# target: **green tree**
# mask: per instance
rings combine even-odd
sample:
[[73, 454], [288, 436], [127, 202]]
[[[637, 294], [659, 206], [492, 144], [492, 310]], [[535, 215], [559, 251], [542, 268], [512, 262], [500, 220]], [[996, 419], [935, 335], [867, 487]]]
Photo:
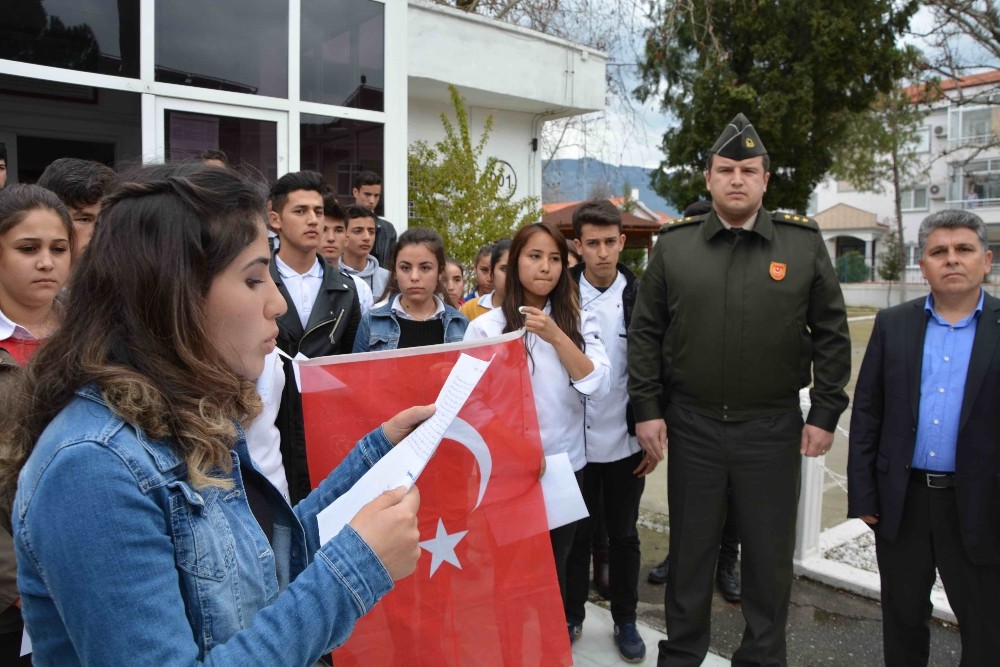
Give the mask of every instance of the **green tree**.
[[870, 278], [870, 274], [869, 269], [861, 253], [857, 251], [853, 250], [845, 253], [836, 260], [836, 269], [839, 281], [843, 283], [851, 283], [862, 282]]
[[677, 125], [664, 134], [662, 145], [666, 158], [650, 180], [653, 188], [680, 209], [705, 193], [703, 173], [708, 151], [727, 122], [739, 111], [748, 116], [769, 150], [772, 173], [765, 200], [766, 207], [805, 210], [811, 191], [830, 169], [833, 151], [851, 114], [866, 110], [878, 92], [887, 90], [904, 74], [904, 52], [897, 44], [918, 4], [913, 1], [871, 0], [652, 0], [652, 27], [646, 32], [646, 53], [641, 65], [642, 83], [635, 92], [642, 101], [659, 96], [662, 110], [677, 118]]
[[628, 267], [638, 278], [642, 278], [647, 264], [647, 252], [645, 248], [627, 248], [622, 251], [619, 261]]
[[423, 140], [411, 143], [408, 154], [409, 196], [412, 225], [435, 229], [443, 237], [447, 252], [465, 264], [471, 264], [479, 248], [488, 243], [510, 236], [519, 226], [539, 219], [541, 214], [538, 197], [526, 197], [514, 201], [502, 188], [499, 160], [491, 155], [484, 158], [485, 148], [493, 126], [492, 115], [486, 118], [481, 136], [473, 143], [467, 109], [464, 100], [454, 86], [449, 86], [455, 116], [454, 121], [445, 114], [440, 115], [446, 136], [432, 146]]
[[[924, 178], [930, 165], [924, 160], [925, 154], [918, 153], [917, 132], [921, 129], [926, 112], [921, 95], [926, 88], [922, 86], [908, 87], [899, 84], [886, 93], [880, 93], [866, 112], [851, 116], [845, 127], [841, 142], [834, 148], [831, 172], [836, 178], [847, 181], [859, 190], [882, 194], [891, 193], [894, 202], [896, 263], [901, 267], [906, 265], [902, 207], [902, 192]], [[901, 299], [906, 300], [906, 280], [901, 280], [900, 285]]]
[[[904, 248], [897, 230], [890, 230], [882, 241], [883, 249], [878, 255], [878, 261], [877, 272], [880, 278], [889, 282], [887, 294], [887, 307], [891, 305], [891, 288], [894, 281], [901, 280], [905, 266]], [[905, 298], [905, 289], [903, 293]]]
[[629, 179], [626, 177], [622, 189], [622, 204], [619, 208], [626, 213], [634, 213], [638, 206], [638, 201], [632, 198], [632, 194], [633, 187]]

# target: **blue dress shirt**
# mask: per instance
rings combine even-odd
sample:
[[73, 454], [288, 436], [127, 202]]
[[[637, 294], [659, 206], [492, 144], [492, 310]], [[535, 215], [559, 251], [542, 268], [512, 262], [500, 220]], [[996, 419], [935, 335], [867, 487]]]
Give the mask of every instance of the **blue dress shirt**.
[[979, 316], [983, 309], [984, 293], [981, 289], [979, 301], [975, 310], [956, 324], [952, 324], [941, 318], [934, 308], [932, 295], [928, 295], [924, 306], [928, 317], [923, 349], [917, 434], [912, 468], [951, 473], [955, 471], [955, 456], [960, 418], [968, 368]]

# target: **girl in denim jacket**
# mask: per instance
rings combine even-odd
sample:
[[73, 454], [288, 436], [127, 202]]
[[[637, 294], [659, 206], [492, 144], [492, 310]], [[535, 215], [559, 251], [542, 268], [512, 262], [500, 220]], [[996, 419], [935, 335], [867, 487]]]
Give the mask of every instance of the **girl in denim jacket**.
[[446, 262], [443, 240], [436, 231], [420, 228], [411, 228], [401, 234], [395, 246], [389, 283], [382, 303], [363, 315], [355, 339], [353, 352], [381, 351], [462, 341], [469, 321], [454, 307], [444, 285]]
[[262, 191], [236, 172], [188, 163], [143, 168], [106, 200], [95, 236], [75, 271], [65, 321], [29, 363], [16, 411], [20, 428], [0, 434], [0, 482], [9, 489], [19, 471], [12, 521], [24, 618], [38, 665], [312, 665], [324, 654], [345, 641], [358, 619], [415, 567], [419, 553], [416, 514], [419, 497], [397, 489], [372, 501], [335, 537], [320, 545], [315, 515], [350, 486], [434, 408], [412, 408], [397, 415], [363, 439], [339, 467], [293, 510], [250, 460], [243, 428], [261, 409], [254, 382], [275, 342], [277, 318], [286, 306], [269, 274]]

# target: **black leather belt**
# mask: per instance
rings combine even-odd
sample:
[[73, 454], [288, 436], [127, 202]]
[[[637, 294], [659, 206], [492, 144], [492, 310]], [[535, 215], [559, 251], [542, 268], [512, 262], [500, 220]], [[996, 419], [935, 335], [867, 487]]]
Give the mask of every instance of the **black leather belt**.
[[912, 469], [910, 475], [910, 479], [921, 484], [933, 489], [942, 489], [953, 488], [955, 485], [955, 477], [954, 473], [943, 473], [916, 469]]

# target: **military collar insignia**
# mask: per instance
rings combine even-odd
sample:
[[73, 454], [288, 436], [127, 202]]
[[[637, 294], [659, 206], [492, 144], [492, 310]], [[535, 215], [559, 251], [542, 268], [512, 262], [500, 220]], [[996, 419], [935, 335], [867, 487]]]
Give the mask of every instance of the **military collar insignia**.
[[815, 219], [805, 216], [801, 216], [796, 214], [781, 212], [774, 212], [771, 217], [774, 221], [802, 227], [819, 231], [819, 226]]
[[707, 218], [709, 214], [705, 214], [694, 216], [680, 217], [670, 221], [661, 226], [659, 233], [663, 233], [667, 231], [692, 224], [701, 222]]

